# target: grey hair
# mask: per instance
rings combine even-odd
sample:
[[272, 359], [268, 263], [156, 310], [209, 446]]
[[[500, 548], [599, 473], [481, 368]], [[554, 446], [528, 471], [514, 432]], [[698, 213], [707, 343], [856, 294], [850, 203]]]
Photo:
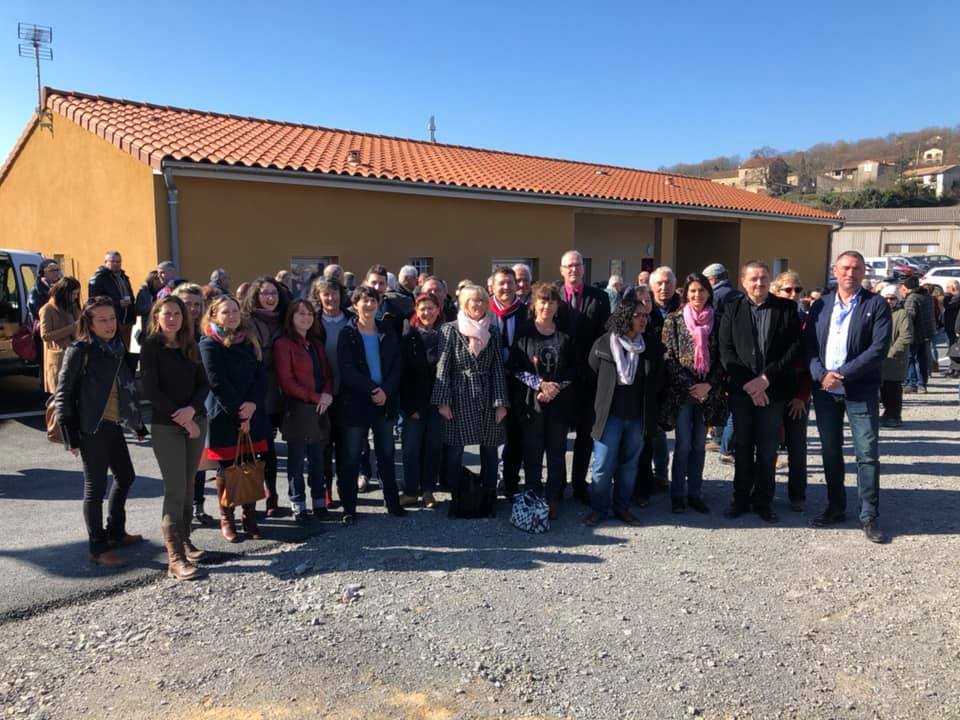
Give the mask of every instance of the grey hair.
[[526, 271], [527, 275], [532, 278], [532, 271], [529, 265], [525, 263], [517, 263], [512, 267], [515, 273], [519, 270], [517, 269], [522, 269]]
[[570, 254], [576, 255], [580, 263], [583, 264], [583, 255], [578, 250], [572, 249], [563, 253], [561, 257], [561, 263], [563, 258]]
[[676, 276], [672, 268], [668, 266], [660, 266], [653, 271], [650, 276], [652, 282], [654, 276], [659, 274], [663, 274], [669, 277], [671, 281], [675, 284], [677, 281]]
[[401, 282], [404, 278], [411, 277], [418, 277], [419, 273], [415, 267], [411, 265], [405, 265], [398, 271], [397, 277]]
[[617, 274], [609, 276], [607, 287], [613, 287], [614, 284], [618, 282], [623, 283], [624, 281], [622, 276]]

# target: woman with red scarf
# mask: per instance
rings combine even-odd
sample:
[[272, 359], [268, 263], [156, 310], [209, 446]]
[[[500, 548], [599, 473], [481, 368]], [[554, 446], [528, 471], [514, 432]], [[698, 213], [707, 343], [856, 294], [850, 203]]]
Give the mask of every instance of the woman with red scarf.
[[[220, 508], [221, 533], [228, 542], [237, 542], [233, 507], [223, 507], [222, 498], [225, 488], [223, 471], [236, 460], [238, 433], [249, 432], [252, 439], [254, 452], [259, 454], [267, 451], [272, 428], [264, 409], [267, 381], [259, 345], [247, 326], [242, 324], [240, 306], [232, 296], [222, 295], [211, 302], [201, 323], [203, 337], [198, 345], [210, 387], [206, 408], [209, 420], [206, 458], [220, 462], [216, 485]], [[260, 535], [255, 516], [255, 503], [243, 505], [243, 529], [249, 539], [260, 539]]]
[[710, 513], [701, 495], [705, 457], [706, 427], [725, 425], [726, 408], [722, 384], [722, 365], [720, 360], [718, 338], [719, 327], [713, 306], [712, 286], [701, 273], [692, 273], [686, 278], [681, 295], [681, 307], [664, 318], [662, 340], [665, 347], [665, 368], [669, 389], [661, 418], [662, 424], [676, 427], [676, 433], [671, 482], [672, 512], [683, 513], [688, 506], [700, 513]]

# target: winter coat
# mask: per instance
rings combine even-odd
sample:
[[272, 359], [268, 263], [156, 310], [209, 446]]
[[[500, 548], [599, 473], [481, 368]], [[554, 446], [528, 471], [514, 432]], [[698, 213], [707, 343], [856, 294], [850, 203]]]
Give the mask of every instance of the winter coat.
[[52, 302], [48, 302], [40, 308], [39, 315], [40, 337], [44, 344], [43, 363], [43, 371], [44, 391], [51, 394], [55, 392], [60, 369], [62, 364], [65, 351], [76, 337], [77, 329], [78, 313], [65, 311]]
[[921, 288], [910, 292], [905, 299], [903, 305], [912, 322], [914, 339], [914, 344], [932, 339], [937, 332], [935, 315], [934, 298]]
[[340, 372], [340, 393], [338, 399], [342, 411], [339, 416], [340, 424], [346, 427], [368, 427], [376, 420], [383, 417], [392, 418], [397, 417], [399, 406], [399, 390], [402, 373], [400, 352], [398, 338], [388, 326], [380, 320], [376, 323], [379, 346], [382, 381], [379, 386], [386, 393], [387, 400], [384, 406], [375, 405], [370, 395], [378, 386], [372, 379], [366, 357], [363, 340], [354, 318], [340, 333], [338, 344], [338, 361]]
[[137, 358], [127, 351], [119, 359], [102, 349], [98, 342], [76, 341], [65, 352], [54, 398], [55, 413], [68, 449], [80, 448], [81, 435], [93, 435], [99, 430], [113, 386], [117, 384], [120, 413], [123, 423], [133, 432], [142, 437], [147, 434], [141, 418], [139, 401], [134, 374]]
[[476, 444], [493, 448], [504, 443], [504, 421], [498, 424], [495, 417], [496, 407], [509, 407], [499, 331], [491, 321], [489, 342], [480, 354], [476, 356], [469, 352], [467, 338], [458, 331], [457, 321], [442, 325], [437, 375], [431, 399], [432, 405], [452, 407], [453, 421], [443, 420], [442, 427], [443, 442], [454, 447]]
[[402, 337], [400, 342], [403, 372], [400, 390], [400, 409], [407, 415], [418, 413], [424, 418], [432, 406], [430, 401], [436, 379], [437, 364], [439, 359], [439, 344], [433, 357], [429, 356], [420, 331], [415, 328], [409, 328], [406, 334]]
[[[876, 398], [881, 383], [883, 362], [889, 348], [891, 332], [890, 321], [890, 310], [886, 299], [861, 288], [856, 306], [849, 321], [846, 362], [836, 371], [844, 377], [843, 387], [847, 398], [856, 401]], [[825, 367], [826, 349], [836, 292], [832, 292], [819, 299], [811, 306], [804, 334], [804, 349], [809, 365], [810, 374], [815, 388], [819, 386], [827, 371]]]
[[240, 426], [239, 409], [244, 402], [254, 402], [256, 409], [250, 420], [250, 434], [255, 446], [259, 443], [265, 450], [267, 438], [273, 433], [270, 421], [264, 409], [266, 390], [266, 374], [262, 363], [257, 357], [253, 344], [249, 341], [234, 344], [228, 347], [210, 337], [203, 337], [198, 345], [210, 387], [210, 392], [206, 401], [207, 414], [209, 418], [207, 445], [211, 457], [228, 460], [235, 458], [235, 450]]
[[155, 335], [145, 338], [141, 347], [140, 358], [141, 377], [144, 394], [152, 406], [152, 424], [176, 425], [171, 416], [181, 408], [189, 406], [193, 408], [197, 418], [206, 416], [206, 400], [209, 393], [209, 385], [202, 362], [193, 362], [178, 348], [167, 348], [164, 338]]
[[[659, 413], [658, 405], [663, 399], [665, 387], [664, 378], [664, 346], [653, 334], [649, 337], [644, 333], [645, 349], [633, 382], [643, 382], [642, 405], [641, 409], [644, 435], [652, 435], [657, 430]], [[590, 435], [597, 440], [602, 438], [608, 418], [618, 380], [616, 365], [610, 346], [610, 333], [605, 333], [595, 341], [588, 358], [589, 369], [595, 377], [596, 391], [594, 405], [595, 421]]]
[[726, 307], [727, 303], [742, 297], [743, 293], [732, 286], [729, 280], [721, 280], [713, 288], [713, 306], [717, 314], [721, 317]]
[[[113, 303], [118, 323], [122, 325], [132, 325], [135, 321], [134, 293], [129, 279], [125, 273], [121, 270], [118, 277], [111, 271], [104, 266], [100, 266], [88, 282], [88, 300], [101, 295], [109, 297]], [[130, 298], [130, 304], [125, 307], [121, 307], [121, 301], [124, 296]]]
[[[333, 396], [333, 380], [323, 344], [318, 338], [302, 339], [294, 339], [284, 335], [276, 340], [273, 350], [274, 366], [279, 387], [284, 396], [304, 402], [319, 404], [322, 394]], [[321, 365], [322, 384], [318, 387], [314, 373], [314, 364], [306, 345], [309, 342]]]
[[715, 313], [712, 331], [709, 337], [710, 368], [704, 378], [699, 378], [694, 370], [695, 342], [687, 327], [680, 309], [672, 313], [665, 318], [661, 337], [665, 350], [664, 358], [666, 381], [666, 393], [660, 412], [660, 423], [663, 428], [675, 428], [679, 410], [690, 398], [688, 391], [693, 385], [706, 382], [710, 385], [710, 391], [701, 405], [707, 427], [723, 426], [726, 422], [727, 407], [723, 384], [723, 367], [720, 356], [719, 343], [720, 317]]
[[266, 389], [264, 409], [267, 415], [274, 416], [282, 413], [280, 391], [274, 364], [274, 343], [283, 335], [283, 318], [277, 316], [275, 324], [255, 315], [249, 321], [260, 345], [266, 380]]
[[50, 287], [45, 279], [41, 276], [38, 280], [35, 286], [29, 293], [27, 306], [31, 317], [35, 322], [39, 322], [40, 316], [40, 311], [49, 299]]
[[[551, 418], [567, 424], [573, 424], [574, 404], [578, 374], [573, 342], [567, 335], [558, 329], [548, 338], [540, 334], [532, 321], [515, 337], [507, 367], [508, 376], [513, 379], [510, 399], [513, 412], [527, 420], [538, 414], [548, 413]], [[542, 404], [536, 399], [537, 391], [526, 384], [519, 378], [519, 373], [526, 373], [553, 382], [571, 382], [550, 403]], [[547, 352], [553, 357], [546, 357]]]
[[958, 318], [960, 318], [960, 294], [956, 295], [949, 295], [945, 296], [943, 319], [944, 329], [950, 342], [956, 340], [957, 334], [956, 329]]
[[882, 375], [883, 381], [889, 381], [901, 383], [906, 379], [908, 363], [909, 347], [914, 342], [913, 335], [912, 321], [902, 304], [892, 311], [891, 318], [892, 335], [887, 355], [883, 362]]

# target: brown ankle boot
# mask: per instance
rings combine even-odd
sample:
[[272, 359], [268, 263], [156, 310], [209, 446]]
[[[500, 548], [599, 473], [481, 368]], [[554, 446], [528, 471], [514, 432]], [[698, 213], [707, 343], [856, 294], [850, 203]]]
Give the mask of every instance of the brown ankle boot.
[[225, 540], [230, 543], [236, 543], [238, 540], [235, 527], [234, 514], [234, 507], [224, 507], [222, 500], [225, 490], [225, 481], [222, 476], [217, 475], [215, 479], [215, 484], [218, 500], [218, 505], [220, 512], [220, 526], [221, 532]]
[[260, 534], [256, 519], [256, 506], [254, 502], [251, 504], [243, 505], [242, 526], [249, 539], [255, 540], [262, 539], [262, 535]]
[[184, 541], [184, 548], [186, 557], [191, 563], [196, 563], [204, 559], [206, 552], [196, 547], [188, 537]]
[[179, 581], [196, 579], [199, 575], [199, 569], [188, 561], [184, 554], [182, 541], [179, 534], [175, 529], [168, 527], [163, 527], [162, 532], [168, 556], [168, 576]]

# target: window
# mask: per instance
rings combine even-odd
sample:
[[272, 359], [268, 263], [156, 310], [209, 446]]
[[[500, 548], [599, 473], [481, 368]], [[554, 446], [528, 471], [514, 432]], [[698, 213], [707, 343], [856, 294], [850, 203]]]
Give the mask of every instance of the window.
[[788, 258], [775, 258], [773, 262], [772, 269], [772, 273], [774, 279], [781, 273], [785, 271], [789, 268], [789, 263]]
[[624, 276], [624, 272], [625, 264], [623, 259], [611, 259], [609, 267], [609, 276], [617, 275]]
[[290, 258], [290, 271], [294, 278], [294, 293], [299, 294], [302, 290], [316, 274], [321, 273], [326, 266], [332, 264], [339, 264], [338, 256], [295, 256]]
[[433, 257], [410, 257], [410, 264], [417, 269], [418, 274], [422, 274], [433, 275], [434, 261]]

